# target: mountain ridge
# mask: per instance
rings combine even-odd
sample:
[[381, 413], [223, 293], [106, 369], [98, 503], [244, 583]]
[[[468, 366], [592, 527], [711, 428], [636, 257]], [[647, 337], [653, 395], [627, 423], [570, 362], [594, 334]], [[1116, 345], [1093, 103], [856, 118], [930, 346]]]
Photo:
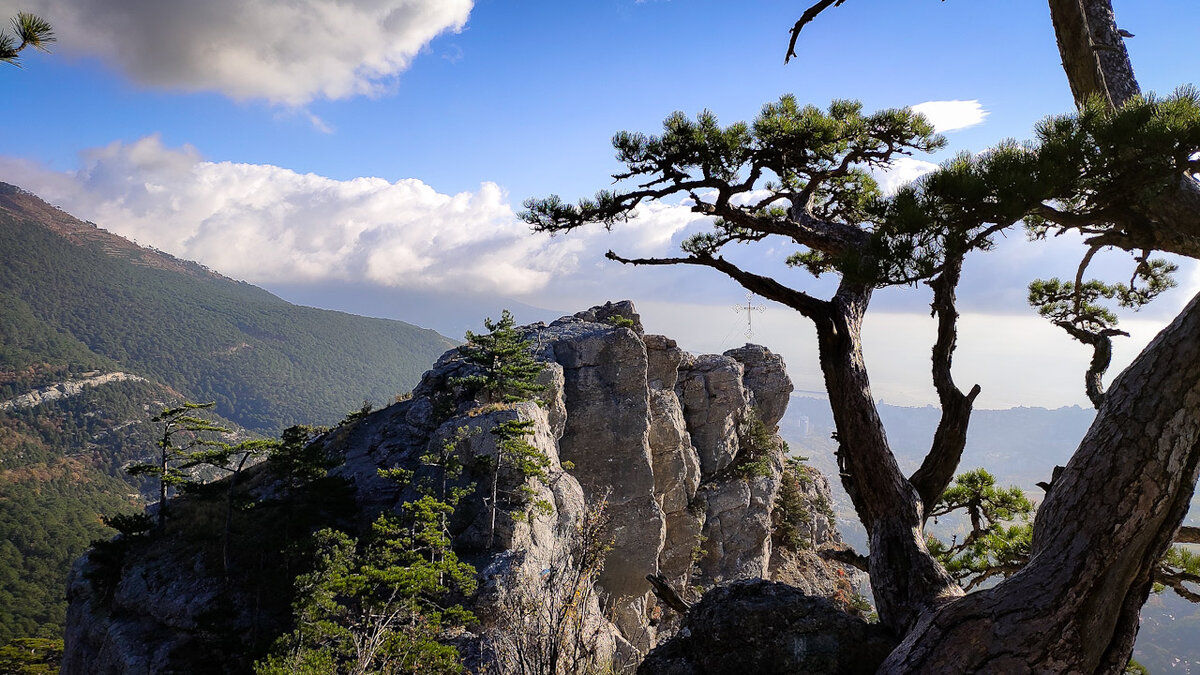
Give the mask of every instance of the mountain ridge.
[[[0, 185], [0, 302], [11, 307], [26, 331], [78, 342], [95, 356], [88, 369], [114, 367], [162, 382], [192, 399], [216, 401], [218, 413], [250, 429], [272, 433], [297, 422], [331, 424], [366, 398], [381, 404], [416, 383], [426, 363], [456, 342], [433, 331], [395, 320], [375, 319], [291, 304], [258, 287], [220, 275], [202, 265], [142, 246], [75, 218], [13, 185]], [[37, 362], [35, 353], [0, 360], [0, 373], [12, 379], [12, 373]], [[64, 379], [50, 377], [25, 383], [30, 389]], [[2, 399], [25, 392], [0, 391]], [[64, 351], [79, 352], [77, 344]]]

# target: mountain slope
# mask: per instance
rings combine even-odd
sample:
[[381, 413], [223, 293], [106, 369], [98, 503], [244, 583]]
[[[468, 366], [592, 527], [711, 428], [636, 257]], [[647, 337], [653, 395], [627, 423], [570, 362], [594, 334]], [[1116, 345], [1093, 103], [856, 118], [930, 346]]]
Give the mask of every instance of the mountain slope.
[[[68, 215], [11, 185], [0, 184], [0, 306], [4, 311], [0, 335], [31, 336], [35, 348], [6, 342], [0, 355], [0, 372], [13, 373], [32, 367], [86, 363], [88, 369], [119, 364], [126, 370], [158, 380], [194, 400], [216, 401], [218, 413], [252, 430], [276, 431], [296, 422], [330, 423], [368, 399], [381, 403], [414, 386], [425, 366], [454, 343], [437, 333], [402, 323], [292, 305], [255, 286], [227, 279], [197, 264], [146, 249]], [[41, 380], [53, 379], [52, 367]]]
[[100, 516], [140, 510], [146, 504], [138, 489], [149, 487], [130, 480], [122, 467], [151, 456], [158, 427], [150, 420], [160, 409], [187, 401], [217, 401], [217, 423], [269, 435], [294, 423], [332, 424], [367, 399], [381, 404], [414, 386], [426, 366], [454, 343], [441, 335], [404, 323], [294, 306], [257, 287], [225, 278], [202, 266], [147, 249], [69, 215], [14, 186], [0, 183], [0, 645], [18, 636], [56, 637], [62, 633], [67, 569], [93, 538], [112, 536]]

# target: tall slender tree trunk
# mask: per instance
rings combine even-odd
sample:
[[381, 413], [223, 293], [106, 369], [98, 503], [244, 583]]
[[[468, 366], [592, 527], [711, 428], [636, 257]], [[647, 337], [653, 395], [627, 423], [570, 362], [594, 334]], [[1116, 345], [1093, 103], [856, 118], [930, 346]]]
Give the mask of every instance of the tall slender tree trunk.
[[167, 512], [167, 496], [168, 488], [167, 481], [171, 442], [169, 433], [166, 430], [160, 443], [159, 488], [159, 498], [157, 516], [157, 526], [161, 529], [164, 525]]

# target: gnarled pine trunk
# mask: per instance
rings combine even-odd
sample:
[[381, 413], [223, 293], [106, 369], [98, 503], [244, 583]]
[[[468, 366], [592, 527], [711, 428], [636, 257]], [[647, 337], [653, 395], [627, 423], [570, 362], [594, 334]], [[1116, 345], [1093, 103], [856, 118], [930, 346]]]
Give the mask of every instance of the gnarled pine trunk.
[[882, 623], [901, 635], [911, 628], [920, 616], [963, 593], [946, 572], [928, 553], [923, 532], [924, 508], [920, 494], [902, 474], [889, 447], [871, 391], [861, 348], [861, 327], [871, 290], [844, 284], [827, 308], [827, 316], [816, 321], [819, 343], [819, 356], [838, 435], [838, 460], [843, 482], [870, 536], [870, 566], [877, 609]]
[[[1196, 297], [1115, 382], [1088, 433], [1038, 512], [1029, 564], [1021, 572], [991, 589], [974, 593], [925, 614], [881, 668], [881, 672], [1032, 672], [1121, 673], [1132, 651], [1141, 609], [1150, 591], [1152, 574], [1187, 512], [1200, 464], [1200, 296]], [[1078, 104], [1097, 94], [1114, 107], [1140, 93], [1109, 0], [1049, 0], [1065, 71]], [[1176, 192], [1151, 207], [1152, 240], [1129, 243], [1200, 258], [1200, 189], [1187, 177]]]
[[1151, 587], [1151, 574], [1187, 511], [1200, 463], [1200, 297], [1196, 297], [1115, 382], [1086, 437], [1038, 511], [1030, 562], [1022, 571], [991, 589], [973, 593], [923, 617], [885, 664], [882, 672], [1119, 672], [1127, 662], [1137, 630], [1138, 613]]

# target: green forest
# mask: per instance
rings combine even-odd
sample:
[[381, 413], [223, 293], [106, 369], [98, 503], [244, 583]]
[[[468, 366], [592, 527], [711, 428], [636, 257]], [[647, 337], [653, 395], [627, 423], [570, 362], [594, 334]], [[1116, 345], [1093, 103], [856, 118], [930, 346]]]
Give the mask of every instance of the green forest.
[[140, 511], [153, 490], [125, 473], [126, 466], [151, 456], [157, 429], [150, 419], [164, 408], [186, 400], [215, 402], [215, 422], [249, 436], [274, 434], [296, 423], [328, 424], [361, 407], [365, 398], [381, 404], [411, 389], [427, 366], [455, 343], [439, 334], [404, 323], [291, 305], [259, 288], [220, 276], [199, 265], [146, 249], [68, 216], [13, 186], [0, 184], [0, 404], [39, 389], [104, 373], [124, 372], [145, 379], [112, 382], [35, 406], [13, 405], [0, 410], [0, 646], [20, 637], [60, 638], [66, 609], [66, 578], [72, 562], [94, 541], [114, 534], [101, 518]]
[[[106, 245], [106, 239], [71, 241], [41, 224], [7, 210], [0, 212], [0, 308], [0, 335], [17, 337], [0, 351], [0, 400], [59, 377], [62, 366], [79, 369], [119, 368], [162, 382], [193, 400], [215, 401], [217, 413], [251, 430], [275, 433], [295, 423], [333, 423], [365, 398], [381, 403], [411, 388], [428, 365], [454, 343], [435, 332], [399, 322], [292, 305], [255, 286], [220, 277], [196, 265], [153, 252], [157, 266], [146, 263], [146, 249], [137, 249], [138, 258]], [[75, 227], [96, 230], [93, 226], [80, 223]]]

